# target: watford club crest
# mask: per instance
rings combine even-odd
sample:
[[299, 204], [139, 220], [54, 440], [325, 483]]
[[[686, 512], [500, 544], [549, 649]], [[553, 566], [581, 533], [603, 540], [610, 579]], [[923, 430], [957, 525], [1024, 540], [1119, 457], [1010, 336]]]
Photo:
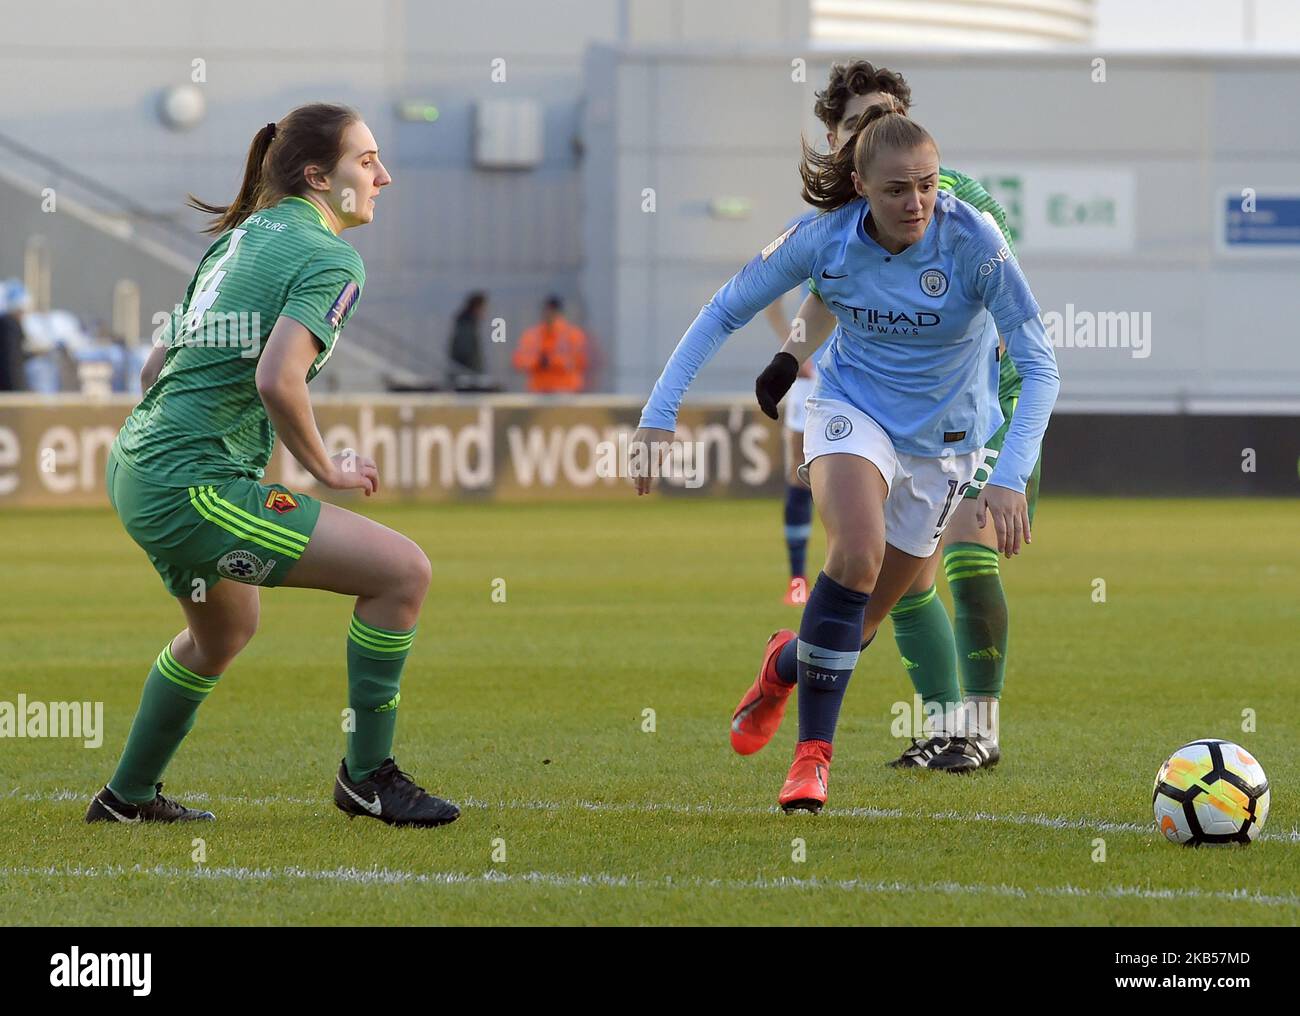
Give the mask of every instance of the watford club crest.
[[284, 514], [297, 508], [298, 504], [295, 498], [288, 492], [273, 491], [268, 496], [265, 502], [265, 507], [275, 511], [279, 514]]

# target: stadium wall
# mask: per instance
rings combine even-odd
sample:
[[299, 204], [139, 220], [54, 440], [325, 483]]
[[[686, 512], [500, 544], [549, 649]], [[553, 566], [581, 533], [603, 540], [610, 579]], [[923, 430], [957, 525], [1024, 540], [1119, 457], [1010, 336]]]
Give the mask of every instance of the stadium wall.
[[[252, 128], [297, 102], [329, 95], [355, 103], [371, 118], [397, 180], [376, 223], [353, 236], [370, 269], [354, 332], [374, 324], [375, 347], [396, 366], [436, 371], [455, 307], [468, 289], [488, 288], [508, 341], [483, 345], [499, 377], [520, 383], [506, 364], [514, 336], [535, 319], [537, 299], [552, 289], [568, 296], [608, 363], [592, 385], [642, 397], [699, 306], [800, 208], [794, 171], [798, 132], [817, 138], [811, 103], [831, 61], [863, 54], [810, 49], [807, 0], [627, 0], [570, 0], [544, 6], [497, 0], [471, 5], [386, 1], [361, 19], [341, 0], [323, 0], [305, 20], [290, 6], [231, 0], [216, 19], [204, 5], [147, 3], [148, 17], [123, 19], [95, 0], [24, 8], [0, 60], [0, 117], [4, 131], [159, 212], [176, 212], [188, 190], [213, 198], [231, 193]], [[1221, 196], [1296, 188], [1300, 167], [1300, 60], [1274, 57], [1158, 56], [1093, 48], [1057, 53], [922, 52], [874, 47], [870, 57], [906, 71], [915, 89], [915, 114], [939, 137], [946, 163], [983, 175], [1022, 219], [1039, 218], [1057, 192], [1074, 213], [1109, 218], [1080, 231], [1053, 229], [1046, 244], [1024, 235], [1020, 254], [1045, 311], [1059, 320], [1064, 409], [1083, 412], [1300, 413], [1300, 299], [1294, 243], [1275, 256], [1222, 251]], [[535, 97], [543, 109], [543, 161], [530, 171], [480, 171], [472, 166], [474, 103], [501, 95]], [[776, 340], [759, 320], [742, 330], [703, 373], [695, 390], [705, 395], [746, 391]], [[190, 81], [195, 60], [203, 61], [208, 118], [192, 132], [169, 132], [158, 121], [161, 88]], [[56, 281], [72, 306], [106, 317], [110, 289], [84, 263], [96, 244], [56, 258]], [[145, 320], [174, 302], [172, 274], [157, 269], [141, 282]], [[7, 217], [0, 232], [0, 276], [22, 271], [19, 220]], [[401, 119], [401, 98], [427, 98], [441, 114], [433, 125]], [[491, 80], [492, 59], [506, 54], [507, 80]], [[654, 212], [643, 211], [647, 188], [655, 192]]]
[[[453, 316], [470, 290], [487, 290], [490, 316], [506, 323], [502, 343], [482, 343], [486, 365], [502, 383], [523, 386], [508, 357], [521, 332], [539, 318], [541, 300], [552, 291], [565, 298], [574, 320], [587, 323], [581, 286], [583, 201], [579, 168], [587, 147], [579, 129], [584, 101], [583, 56], [591, 43], [767, 45], [808, 35], [808, 0], [549, 0], [545, 4], [507, 0], [384, 0], [362, 7], [344, 0], [277, 2], [226, 0], [221, 4], [138, 0], [129, 14], [101, 0], [61, 0], [57, 4], [17, 5], [0, 36], [0, 132], [146, 207], [195, 231], [202, 220], [183, 209], [187, 192], [218, 202], [233, 196], [253, 132], [302, 102], [335, 100], [355, 105], [368, 119], [396, 184], [382, 196], [374, 224], [345, 234], [365, 258], [368, 276], [357, 324], [383, 328], [376, 350], [398, 367], [441, 376]], [[487, 169], [475, 165], [476, 110], [480, 101], [515, 98], [535, 103], [540, 115], [541, 159], [527, 169]], [[55, 267], [66, 308], [108, 319], [108, 290], [80, 283], [87, 254], [63, 247], [56, 252]], [[163, 89], [195, 83], [207, 108], [201, 123], [187, 131], [168, 130], [157, 113]], [[140, 264], [144, 319], [180, 298], [166, 271]], [[0, 276], [21, 275], [24, 234], [0, 219]], [[35, 185], [63, 190], [66, 181], [46, 166], [17, 166]], [[405, 102], [437, 110], [432, 122], [402, 113]], [[206, 244], [196, 233], [183, 255], [195, 262]], [[610, 336], [594, 333], [598, 349]]]
[[[1227, 246], [1225, 216], [1247, 195], [1300, 195], [1300, 58], [1167, 56], [1079, 49], [1056, 53], [922, 52], [876, 48], [869, 54], [763, 50], [731, 53], [662, 47], [596, 48], [588, 54], [586, 92], [605, 99], [587, 108], [585, 288], [595, 329], [617, 337], [611, 374], [615, 392], [645, 393], [702, 304], [799, 212], [799, 132], [823, 144], [824, 130], [810, 112], [832, 61], [863, 56], [905, 73], [913, 89], [913, 114], [938, 139], [944, 164], [980, 176], [1009, 211], [1025, 269], [1056, 343], [1063, 381], [1061, 410], [1108, 413], [1300, 413], [1300, 286], [1300, 229], [1292, 228], [1284, 243]], [[733, 337], [701, 374], [693, 390], [704, 395], [747, 390], [778, 341], [760, 315]], [[793, 317], [797, 295], [789, 295], [784, 308]]]
[[[477, 399], [451, 396], [325, 397], [315, 399], [316, 418], [331, 453], [352, 447], [378, 461], [385, 502], [576, 500], [629, 497], [626, 443], [634, 431], [641, 404], [637, 399], [585, 395], [559, 403], [532, 396], [501, 396]], [[1235, 495], [1300, 495], [1300, 417], [1101, 416], [1055, 415], [1045, 441], [1043, 490], [1048, 494]], [[95, 403], [69, 398], [0, 397], [0, 509], [105, 506], [104, 473], [107, 453], [134, 400], [116, 399]], [[776, 497], [784, 487], [779, 427], [758, 412], [751, 399], [703, 400], [683, 409], [677, 434], [691, 452], [661, 488], [667, 496]], [[265, 480], [319, 495], [315, 482], [278, 443]]]

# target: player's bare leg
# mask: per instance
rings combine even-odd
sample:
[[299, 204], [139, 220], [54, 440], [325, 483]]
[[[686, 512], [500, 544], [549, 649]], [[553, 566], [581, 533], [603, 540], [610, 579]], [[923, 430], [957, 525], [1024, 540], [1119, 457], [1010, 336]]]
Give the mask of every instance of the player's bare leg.
[[885, 552], [884, 503], [889, 489], [878, 467], [865, 458], [847, 454], [819, 455], [808, 467], [814, 499], [827, 534], [827, 558], [803, 613], [793, 661], [799, 689], [799, 737], [793, 764], [778, 799], [785, 811], [819, 811], [826, 800], [833, 736], [843, 695], [863, 645], [860, 635], [866, 606], [879, 578]]
[[322, 504], [319, 519], [306, 550], [284, 581], [285, 586], [320, 589], [357, 597], [356, 612], [363, 621], [381, 628], [398, 629], [414, 628], [433, 574], [427, 556], [414, 541], [370, 519], [330, 504]]
[[347, 639], [349, 702], [355, 727], [348, 735], [348, 752], [335, 779], [334, 801], [346, 814], [371, 816], [393, 825], [435, 826], [456, 820], [460, 812], [454, 805], [428, 794], [398, 768], [390, 754], [400, 696], [399, 686], [402, 668], [413, 641], [416, 623], [432, 577], [428, 558], [414, 542], [371, 519], [325, 503], [306, 550], [286, 578], [284, 585], [321, 589], [358, 597]]
[[907, 554], [887, 543], [879, 577], [864, 617], [862, 637], [865, 642], [874, 637], [880, 625], [902, 596], [924, 591], [934, 584], [940, 556], [937, 551], [928, 558], [920, 558]]
[[188, 625], [172, 641], [170, 649], [177, 662], [198, 674], [222, 674], [257, 632], [260, 615], [260, 589], [256, 586], [225, 580], [203, 591], [202, 597], [176, 597]]
[[162, 795], [161, 775], [192, 726], [198, 708], [216, 686], [217, 681], [256, 632], [260, 608], [258, 587], [224, 580], [177, 599], [188, 624], [160, 654], [151, 671], [121, 759], [110, 782], [92, 799], [86, 821], [167, 822], [214, 819], [212, 812], [188, 808]]

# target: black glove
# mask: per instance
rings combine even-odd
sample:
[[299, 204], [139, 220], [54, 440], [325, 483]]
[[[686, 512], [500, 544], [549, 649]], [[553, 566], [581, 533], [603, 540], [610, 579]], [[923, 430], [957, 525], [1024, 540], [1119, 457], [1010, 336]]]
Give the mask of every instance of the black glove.
[[798, 359], [789, 353], [780, 350], [756, 380], [756, 396], [761, 410], [772, 419], [778, 419], [778, 406], [781, 400], [787, 393], [797, 377], [800, 365]]

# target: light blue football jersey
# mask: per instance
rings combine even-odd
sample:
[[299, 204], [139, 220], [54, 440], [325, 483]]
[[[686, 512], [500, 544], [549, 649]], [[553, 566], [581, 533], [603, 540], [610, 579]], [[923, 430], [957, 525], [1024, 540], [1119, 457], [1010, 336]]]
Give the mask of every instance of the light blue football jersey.
[[998, 403], [998, 331], [1025, 381], [1019, 403], [990, 483], [1024, 491], [1060, 384], [1055, 358], [1039, 317], [1039, 307], [1016, 260], [995, 224], [966, 202], [944, 194], [922, 239], [899, 254], [890, 254], [866, 233], [867, 201], [860, 199], [833, 211], [797, 220], [712, 296], [676, 348], [642, 411], [641, 426], [672, 430], [685, 389], [725, 339], [778, 296], [810, 277], [838, 323], [819, 359], [815, 397], [844, 400], [870, 416], [886, 431], [898, 451], [930, 458], [979, 450], [1004, 422]]

